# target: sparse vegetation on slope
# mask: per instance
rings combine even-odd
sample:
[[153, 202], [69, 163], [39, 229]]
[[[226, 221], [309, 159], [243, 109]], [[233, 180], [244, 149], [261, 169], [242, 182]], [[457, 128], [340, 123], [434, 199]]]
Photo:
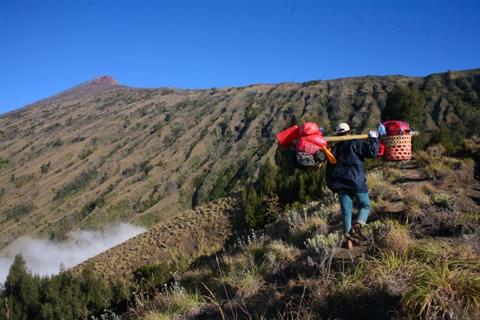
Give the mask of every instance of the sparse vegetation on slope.
[[[267, 85], [209, 90], [132, 89], [109, 84], [106, 89], [65, 94], [0, 118], [0, 202], [3, 212], [0, 248], [24, 233], [48, 234], [52, 238], [60, 238], [73, 228], [102, 225], [119, 219], [150, 225], [161, 222], [147, 232], [55, 277], [41, 278], [28, 274], [19, 257], [4, 288], [0, 292], [0, 312], [5, 318], [74, 319], [95, 316], [133, 318], [245, 319], [262, 318], [292, 319], [331, 318], [479, 318], [479, 188], [475, 178], [480, 176], [477, 120], [479, 116], [479, 70], [434, 75], [424, 78], [374, 77], [293, 84]], [[376, 125], [382, 112], [408, 120], [417, 119], [422, 132], [421, 146], [440, 144], [418, 152], [417, 158], [405, 167], [373, 161], [367, 164], [373, 211], [370, 224], [363, 230], [368, 238], [351, 252], [341, 248], [341, 222], [336, 198], [323, 188], [322, 170], [314, 172], [289, 171], [288, 152], [275, 149], [273, 135], [290, 124], [311, 119], [330, 129], [337, 121], [348, 119], [355, 131]], [[202, 206], [206, 202], [242, 189], [242, 198], [228, 198]], [[254, 230], [247, 237], [244, 222]], [[180, 209], [199, 206], [191, 212]], [[418, 116], [418, 107], [426, 111]]]
[[[370, 223], [363, 230], [367, 240], [350, 252], [342, 248], [341, 222], [337, 199], [325, 190], [321, 202], [308, 202], [280, 211], [273, 221], [260, 230], [225, 241], [226, 237], [217, 237], [213, 233], [233, 227], [223, 221], [232, 209], [238, 208], [238, 203], [222, 201], [184, 214], [93, 259], [74, 270], [75, 278], [67, 271], [53, 278], [40, 280], [23, 271], [18, 278], [14, 267], [9, 280], [16, 279], [18, 288], [50, 288], [47, 294], [20, 296], [21, 290], [3, 291], [0, 299], [8, 298], [8, 304], [1, 303], [0, 311], [23, 314], [37, 310], [60, 312], [66, 307], [53, 298], [59, 292], [74, 290], [77, 303], [65, 303], [72, 308], [62, 316], [67, 320], [73, 314], [115, 317], [119, 314], [125, 319], [296, 319], [318, 319], [327, 317], [350, 319], [440, 319], [474, 319], [480, 317], [480, 266], [478, 252], [480, 229], [476, 199], [479, 195], [478, 184], [473, 177], [473, 163], [467, 159], [435, 158], [446, 163], [461, 163], [437, 177], [427, 175], [432, 149], [423, 156], [423, 165], [416, 160], [402, 170], [395, 164], [371, 169], [368, 177], [372, 187], [372, 196], [376, 199]], [[83, 275], [106, 275], [111, 280], [74, 288], [85, 279]], [[451, 199], [446, 202], [432, 200], [433, 194], [447, 194]], [[131, 279], [122, 285], [113, 280], [118, 276]], [[398, 188], [395, 193], [383, 192], [386, 186]], [[48, 319], [50, 313], [38, 313], [38, 319]], [[202, 237], [203, 225], [211, 227]], [[412, 195], [411, 190], [416, 190], [424, 195]], [[84, 301], [93, 301], [86, 307], [81, 307]], [[411, 205], [417, 206], [413, 216]], [[19, 301], [21, 306], [13, 307]]]
[[[371, 222], [364, 231], [369, 241], [349, 252], [341, 248], [341, 223], [336, 199], [326, 195], [321, 203], [310, 203], [285, 211], [262, 231], [238, 241], [221, 254], [196, 264], [188, 270], [179, 274], [179, 285], [191, 293], [202, 293], [206, 302], [192, 313], [176, 313], [190, 319], [212, 318], [217, 319], [315, 319], [330, 317], [349, 319], [417, 319], [436, 319], [440, 318], [461, 319], [473, 319], [480, 316], [480, 293], [477, 281], [480, 277], [480, 267], [477, 244], [480, 234], [478, 222], [470, 229], [458, 229], [464, 222], [456, 216], [470, 217], [472, 210], [479, 210], [474, 199], [467, 195], [476, 190], [472, 166], [469, 161], [439, 157], [444, 162], [460, 161], [464, 164], [448, 171], [439, 178], [429, 178], [425, 164], [416, 168], [414, 162], [399, 175], [397, 166], [390, 165], [372, 170], [368, 180], [383, 188], [372, 190], [373, 196], [383, 200], [375, 203]], [[447, 205], [443, 202], [429, 200], [428, 194], [451, 194], [450, 181], [456, 180], [460, 176], [464, 177], [462, 184], [455, 187], [470, 191], [455, 193], [456, 201]], [[383, 192], [386, 186], [398, 188], [394, 193]], [[423, 191], [412, 200], [412, 189]], [[412, 216], [410, 205], [418, 206]], [[397, 203], [402, 203], [404, 209], [396, 210]]]
[[[52, 230], [69, 230], [80, 227], [101, 225], [120, 219], [150, 226], [169, 217], [179, 211], [223, 196], [254, 179], [266, 158], [273, 155], [274, 134], [292, 124], [308, 120], [317, 121], [329, 131], [338, 121], [348, 120], [355, 131], [363, 131], [379, 122], [382, 110], [395, 110], [397, 105], [404, 106], [406, 116], [419, 110], [411, 107], [425, 100], [421, 127], [423, 143], [440, 142], [450, 155], [464, 152], [463, 137], [479, 135], [479, 71], [473, 70], [432, 75], [424, 78], [392, 77], [371, 77], [309, 82], [301, 84], [258, 85], [245, 87], [206, 90], [134, 89], [116, 85], [114, 81], [88, 83], [36, 104], [1, 116], [0, 121], [0, 183], [6, 196], [0, 197], [0, 207], [5, 208], [31, 202], [34, 208], [17, 222], [13, 220], [4, 221], [0, 230], [0, 248], [24, 234], [48, 233]], [[311, 189], [301, 188], [302, 182], [311, 185], [309, 178], [296, 176], [290, 182], [299, 186], [289, 203], [311, 199]], [[104, 194], [104, 206], [97, 206], [84, 218], [78, 211], [95, 199], [97, 194]], [[259, 226], [268, 221], [264, 214], [252, 215], [251, 224]], [[269, 188], [257, 193], [258, 203], [263, 203]], [[121, 202], [122, 209], [115, 211]], [[431, 168], [434, 175], [438, 168]], [[262, 210], [259, 204], [255, 210]]]

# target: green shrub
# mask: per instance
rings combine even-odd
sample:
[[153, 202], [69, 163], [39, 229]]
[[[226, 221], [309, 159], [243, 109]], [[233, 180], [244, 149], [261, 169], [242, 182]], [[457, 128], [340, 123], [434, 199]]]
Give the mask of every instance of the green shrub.
[[2, 170], [2, 169], [7, 167], [10, 163], [11, 162], [7, 159], [0, 158], [0, 170]]
[[89, 149], [84, 149], [80, 152], [79, 156], [78, 156], [80, 160], [83, 160], [87, 158], [93, 153], [93, 150], [88, 148]]
[[129, 177], [137, 173], [143, 173], [144, 176], [147, 176], [149, 172], [153, 169], [153, 166], [149, 164], [149, 160], [145, 160], [140, 163], [135, 163], [131, 166], [127, 168], [122, 171], [122, 175], [125, 177]]
[[169, 281], [172, 277], [171, 268], [168, 264], [164, 263], [145, 265], [137, 269], [134, 273], [135, 281], [139, 283], [145, 287], [157, 287], [161, 286]]
[[454, 204], [453, 201], [453, 200], [449, 195], [442, 193], [433, 193], [430, 195], [433, 203], [434, 204], [445, 208], [452, 209]]
[[28, 203], [26, 204], [22, 204], [16, 205], [11, 208], [4, 210], [2, 215], [6, 217], [8, 219], [13, 219], [18, 222], [21, 218], [29, 214], [34, 208], [33, 204], [32, 203]]
[[50, 160], [48, 163], [43, 163], [40, 168], [41, 175], [42, 174], [47, 174], [50, 168], [51, 164]]
[[158, 123], [154, 124], [150, 129], [149, 132], [151, 134], [153, 134], [161, 130], [164, 126], [164, 124], [162, 123]]
[[63, 146], [64, 142], [59, 138], [56, 139], [48, 143], [47, 146], [56, 148], [57, 147]]
[[55, 193], [54, 200], [59, 200], [76, 193], [83, 189], [85, 187], [95, 178], [97, 174], [97, 170], [95, 168], [91, 168], [84, 171], [70, 182], [64, 185], [58, 190]]
[[86, 203], [82, 208], [81, 213], [81, 217], [84, 218], [94, 210], [98, 207], [102, 207], [105, 203], [105, 199], [101, 196], [97, 198]]
[[385, 108], [382, 113], [382, 121], [391, 120], [401, 120], [406, 121], [416, 130], [422, 128], [425, 120], [425, 100], [424, 96], [420, 91], [402, 86], [397, 86], [388, 95]]
[[295, 168], [291, 150], [276, 149], [275, 157], [275, 162], [268, 160], [259, 170], [258, 178], [252, 183], [246, 187], [243, 196], [245, 211], [247, 215], [247, 224], [251, 227], [259, 227], [270, 221], [271, 217], [266, 217], [265, 202], [274, 195], [278, 196], [281, 205], [286, 206], [324, 198], [324, 166], [318, 170], [303, 170]]
[[448, 125], [444, 124], [437, 130], [432, 133], [431, 144], [441, 144], [445, 148], [447, 155], [453, 155], [457, 153], [462, 150], [463, 146], [464, 139], [466, 136], [466, 127], [460, 122], [456, 122]]

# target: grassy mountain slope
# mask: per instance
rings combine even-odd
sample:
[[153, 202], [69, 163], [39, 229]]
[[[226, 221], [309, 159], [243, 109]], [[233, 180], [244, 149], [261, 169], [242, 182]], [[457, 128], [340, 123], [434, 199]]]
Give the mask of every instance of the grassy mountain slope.
[[341, 247], [341, 216], [337, 198], [332, 195], [319, 202], [306, 203], [296, 209], [284, 211], [262, 231], [244, 239], [237, 239], [236, 243], [214, 256], [197, 262], [186, 271], [175, 274], [173, 282], [165, 289], [158, 289], [152, 297], [136, 295], [137, 305], [132, 305], [126, 316], [130, 319], [383, 319], [477, 319], [480, 315], [480, 257], [478, 253], [480, 241], [480, 187], [473, 174], [473, 162], [469, 159], [456, 159], [443, 156], [441, 148], [434, 147], [417, 155], [416, 160], [403, 169], [392, 163], [371, 168], [367, 177], [371, 191], [373, 212], [363, 232], [367, 239], [350, 251]]
[[185, 268], [196, 259], [204, 256], [208, 256], [221, 250], [228, 239], [232, 238], [234, 227], [238, 228], [241, 224], [241, 204], [238, 198], [226, 198], [178, 214], [174, 217], [155, 226], [146, 232], [135, 237], [88, 260], [72, 269], [73, 273], [80, 274], [85, 269], [87, 265], [92, 264], [95, 272], [102, 275], [106, 278], [115, 279], [122, 278], [131, 280], [137, 270], [145, 266], [162, 265], [169, 270]]
[[443, 124], [464, 123], [469, 134], [478, 133], [480, 126], [480, 70], [430, 75], [424, 79], [398, 76], [356, 78], [271, 85], [254, 85], [245, 87], [202, 90], [136, 89], [120, 86], [111, 81], [90, 82], [86, 91], [80, 87], [20, 110], [0, 116], [0, 248], [24, 234], [38, 234], [61, 239], [69, 230], [79, 227], [97, 227], [118, 219], [150, 226], [178, 212], [219, 196], [253, 175], [261, 162], [275, 151], [274, 134], [292, 123], [307, 120], [317, 121], [329, 131], [337, 121], [348, 121], [357, 132], [376, 125], [390, 91], [398, 84], [419, 88], [427, 98], [425, 130], [434, 129]]

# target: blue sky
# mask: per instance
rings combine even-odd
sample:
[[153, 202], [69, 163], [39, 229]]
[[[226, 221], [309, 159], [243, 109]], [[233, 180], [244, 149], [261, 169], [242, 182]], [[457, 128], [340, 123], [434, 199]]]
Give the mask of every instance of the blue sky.
[[384, 75], [389, 74], [422, 75], [449, 70], [480, 68], [480, 1], [410, 1], [406, 0], [298, 1], [226, 1], [96, 0], [29, 0], [0, 0], [0, 113], [20, 107], [101, 75], [111, 75], [122, 84], [135, 87], [158, 87], [203, 88], [246, 85], [256, 83], [275, 83], [287, 81], [303, 81], [365, 75]]

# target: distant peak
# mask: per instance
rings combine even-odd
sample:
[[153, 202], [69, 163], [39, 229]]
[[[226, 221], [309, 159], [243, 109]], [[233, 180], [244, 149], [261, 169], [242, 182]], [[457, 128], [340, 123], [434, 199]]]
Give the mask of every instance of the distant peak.
[[102, 86], [109, 85], [118, 85], [118, 83], [115, 79], [110, 76], [101, 76], [90, 81], [89, 84], [94, 85]]

